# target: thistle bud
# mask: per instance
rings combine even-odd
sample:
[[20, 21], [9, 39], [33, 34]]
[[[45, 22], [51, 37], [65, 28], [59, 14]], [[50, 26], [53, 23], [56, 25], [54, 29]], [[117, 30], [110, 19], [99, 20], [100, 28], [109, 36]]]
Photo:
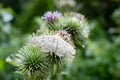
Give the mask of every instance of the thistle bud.
[[47, 21], [52, 21], [60, 17], [61, 15], [62, 14], [57, 11], [55, 11], [53, 12], [49, 11], [47, 12], [41, 17]]

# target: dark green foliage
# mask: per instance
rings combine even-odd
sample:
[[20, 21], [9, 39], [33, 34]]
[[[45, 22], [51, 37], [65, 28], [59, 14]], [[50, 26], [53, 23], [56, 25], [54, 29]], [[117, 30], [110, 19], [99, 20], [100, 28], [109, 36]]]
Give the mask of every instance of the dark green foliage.
[[24, 4], [23, 10], [22, 11], [20, 15], [19, 16], [21, 17], [18, 17], [18, 21], [17, 21], [16, 25], [22, 28], [22, 30], [24, 33], [28, 32], [33, 31], [38, 28], [35, 28], [34, 19], [37, 15], [38, 16], [40, 17], [45, 11], [49, 10], [53, 10], [53, 8], [52, 3], [53, 5], [52, 0], [35, 0], [33, 1], [29, 1], [28, 3]]

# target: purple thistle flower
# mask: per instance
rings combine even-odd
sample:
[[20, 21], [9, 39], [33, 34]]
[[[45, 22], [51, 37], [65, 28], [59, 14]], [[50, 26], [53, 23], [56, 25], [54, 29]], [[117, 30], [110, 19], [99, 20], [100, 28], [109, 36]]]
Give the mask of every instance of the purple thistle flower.
[[44, 19], [48, 21], [52, 21], [61, 16], [61, 13], [57, 12], [59, 11], [55, 11], [53, 12], [49, 11], [45, 13], [42, 17]]
[[56, 33], [56, 34], [60, 36], [67, 41], [69, 41], [71, 44], [71, 35], [65, 30], [61, 30]]

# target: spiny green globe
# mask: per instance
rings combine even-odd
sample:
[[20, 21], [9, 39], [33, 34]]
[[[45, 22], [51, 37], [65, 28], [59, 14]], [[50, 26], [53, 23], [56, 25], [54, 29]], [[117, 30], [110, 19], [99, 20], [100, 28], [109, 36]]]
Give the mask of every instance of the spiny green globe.
[[15, 59], [11, 59], [12, 63], [14, 63], [16, 65], [17, 69], [17, 70], [16, 72], [21, 74], [26, 75], [27, 79], [28, 78], [32, 76], [37, 77], [35, 78], [39, 77], [41, 78], [46, 76], [49, 72], [49, 62], [47, 58], [46, 59], [46, 54], [42, 52], [41, 51], [37, 46], [33, 45], [28, 45], [19, 50], [18, 54], [16, 54], [13, 58]]

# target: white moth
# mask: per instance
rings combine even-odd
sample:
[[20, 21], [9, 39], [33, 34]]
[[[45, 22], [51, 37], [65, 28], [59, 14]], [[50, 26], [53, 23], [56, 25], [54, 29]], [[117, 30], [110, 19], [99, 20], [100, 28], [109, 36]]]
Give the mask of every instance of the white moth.
[[44, 52], [54, 52], [57, 56], [61, 57], [67, 55], [74, 55], [75, 54], [75, 50], [72, 46], [57, 35], [51, 35], [49, 36], [41, 36], [33, 37], [31, 42], [37, 46]]

